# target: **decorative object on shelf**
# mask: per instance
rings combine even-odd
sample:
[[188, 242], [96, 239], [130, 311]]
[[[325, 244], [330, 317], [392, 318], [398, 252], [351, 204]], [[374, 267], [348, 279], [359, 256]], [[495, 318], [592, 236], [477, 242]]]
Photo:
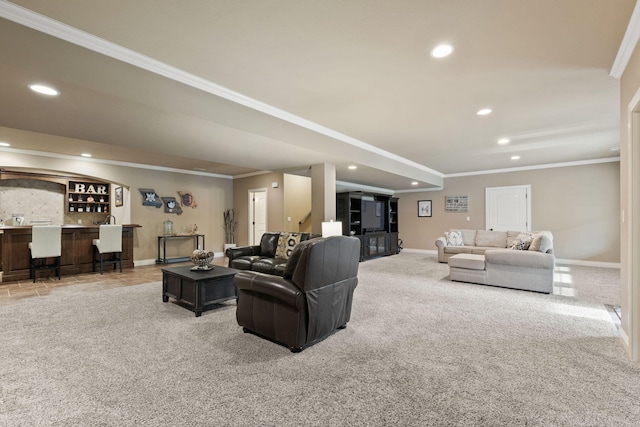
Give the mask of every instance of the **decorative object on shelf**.
[[165, 213], [174, 213], [180, 216], [183, 212], [175, 197], [169, 196], [171, 197], [161, 197], [161, 198], [164, 203], [165, 207]]
[[123, 187], [117, 187], [114, 189], [115, 199], [115, 205], [116, 207], [120, 207], [123, 206]]
[[432, 217], [432, 201], [430, 200], [419, 200], [418, 203], [418, 217]]
[[445, 196], [445, 212], [465, 213], [468, 212], [468, 196]]
[[179, 194], [182, 206], [185, 207], [190, 207], [194, 209], [198, 206], [191, 192], [180, 191], [176, 192]]
[[190, 269], [193, 271], [208, 271], [214, 268], [211, 264], [214, 257], [214, 253], [209, 251], [209, 252], [201, 249], [197, 249], [192, 252], [191, 258], [191, 262], [196, 265]]
[[[227, 245], [234, 244], [235, 246], [235, 232], [237, 224], [234, 218], [234, 209], [232, 208], [223, 212], [224, 219], [225, 237], [225, 241]], [[227, 247], [225, 244], [225, 249]]]
[[156, 193], [154, 189], [144, 188], [139, 188], [139, 191], [143, 197], [142, 206], [153, 206], [157, 208], [161, 207], [163, 203], [159, 200], [160, 196]]
[[174, 235], [173, 228], [173, 223], [171, 220], [167, 220], [163, 222], [164, 228], [164, 236], [172, 236]]

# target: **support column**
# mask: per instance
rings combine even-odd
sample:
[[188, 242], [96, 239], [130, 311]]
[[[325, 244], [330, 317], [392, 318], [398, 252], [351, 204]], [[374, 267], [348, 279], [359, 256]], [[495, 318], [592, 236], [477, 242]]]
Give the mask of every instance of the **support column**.
[[319, 164], [311, 166], [312, 200], [312, 233], [317, 234], [322, 234], [322, 222], [336, 220], [336, 176], [335, 165], [331, 164]]

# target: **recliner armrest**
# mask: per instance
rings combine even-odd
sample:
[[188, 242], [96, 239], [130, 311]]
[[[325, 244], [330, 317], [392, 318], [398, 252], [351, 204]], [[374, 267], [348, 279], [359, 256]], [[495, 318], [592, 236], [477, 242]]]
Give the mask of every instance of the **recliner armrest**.
[[259, 294], [267, 295], [299, 310], [303, 308], [304, 304], [303, 292], [288, 280], [281, 277], [257, 272], [247, 271], [243, 271], [236, 274], [233, 279], [234, 284], [238, 290], [244, 290]]

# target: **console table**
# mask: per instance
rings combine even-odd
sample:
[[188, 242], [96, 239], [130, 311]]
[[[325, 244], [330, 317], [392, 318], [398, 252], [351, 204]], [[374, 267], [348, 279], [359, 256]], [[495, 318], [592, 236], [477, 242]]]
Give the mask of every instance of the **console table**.
[[[182, 257], [167, 258], [166, 253], [166, 244], [167, 240], [176, 239], [193, 239], [195, 245], [194, 249], [205, 249], [205, 235], [201, 234], [191, 234], [187, 235], [158, 236], [157, 247], [157, 257], [156, 264], [164, 264], [178, 262], [182, 262], [190, 260], [190, 255]], [[200, 246], [200, 237], [203, 243]], [[161, 254], [161, 247], [162, 249], [162, 257]]]

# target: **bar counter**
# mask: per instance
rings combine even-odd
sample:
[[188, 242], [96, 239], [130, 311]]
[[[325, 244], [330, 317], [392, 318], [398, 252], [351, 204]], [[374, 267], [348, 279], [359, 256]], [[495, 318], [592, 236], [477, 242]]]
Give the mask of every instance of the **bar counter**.
[[[0, 231], [0, 271], [2, 271], [1, 283], [29, 279], [29, 273], [30, 255], [28, 246], [31, 241], [32, 226], [1, 226]], [[86, 225], [64, 224], [62, 228], [62, 238], [61, 275], [66, 276], [93, 271], [93, 240], [99, 238], [99, 225]], [[122, 255], [122, 268], [134, 268], [133, 251], [134, 229], [141, 226], [136, 224], [127, 224], [123, 226]], [[38, 278], [54, 274], [54, 270], [38, 272]]]

